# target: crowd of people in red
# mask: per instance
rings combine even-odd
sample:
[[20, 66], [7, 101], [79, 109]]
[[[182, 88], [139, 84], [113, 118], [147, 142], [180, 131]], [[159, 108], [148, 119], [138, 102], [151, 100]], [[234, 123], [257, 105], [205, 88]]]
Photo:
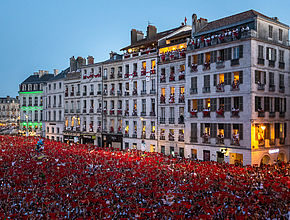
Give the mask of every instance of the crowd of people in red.
[[290, 189], [289, 164], [283, 163], [260, 167], [241, 167], [223, 163], [194, 161], [189, 159], [173, 158], [156, 153], [146, 153], [138, 151], [118, 151], [111, 149], [102, 149], [94, 146], [67, 144], [45, 140], [43, 152], [36, 151], [35, 147], [38, 139], [30, 137], [0, 136], [0, 218], [23, 219], [129, 219], [209, 219], [289, 219]]

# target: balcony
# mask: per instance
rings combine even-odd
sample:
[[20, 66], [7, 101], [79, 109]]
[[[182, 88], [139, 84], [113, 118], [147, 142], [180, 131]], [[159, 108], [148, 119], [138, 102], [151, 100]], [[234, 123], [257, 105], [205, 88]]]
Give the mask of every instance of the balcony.
[[71, 108], [70, 113], [74, 113], [74, 109], [72, 109]]
[[192, 118], [196, 118], [197, 116], [197, 112], [199, 111], [195, 110], [191, 110], [190, 113], [190, 117]]
[[151, 111], [150, 114], [150, 116], [156, 116], [156, 113], [153, 111]]
[[179, 81], [184, 80], [185, 80], [185, 74], [183, 73], [179, 75]]
[[71, 91], [70, 96], [74, 96], [74, 92], [72, 92]]
[[146, 116], [146, 112], [141, 112], [141, 116]]
[[146, 93], [147, 95], [146, 90], [142, 90], [141, 93], [141, 95], [146, 95]]
[[65, 109], [65, 113], [68, 113], [68, 109]]
[[101, 107], [100, 109], [99, 107], [97, 110], [97, 113], [101, 113], [102, 111]]
[[117, 115], [122, 115], [122, 110], [120, 109], [117, 110]]
[[233, 82], [231, 85], [231, 89], [229, 90], [234, 91], [239, 91], [240, 90], [239, 85], [239, 81], [235, 81], [237, 82]]
[[196, 64], [191, 64], [190, 68], [190, 72], [197, 72], [198, 70], [198, 65]]
[[125, 73], [124, 76], [124, 78], [129, 78], [129, 73]]
[[94, 94], [93, 90], [92, 92], [91, 90], [90, 95], [93, 96]]
[[124, 137], [128, 138], [130, 136], [128, 135], [130, 134], [126, 133], [125, 132]]
[[260, 83], [258, 82], [257, 86], [257, 90], [262, 91], [266, 90], [265, 89], [265, 84]]
[[109, 78], [107, 76], [103, 76], [103, 80], [107, 80]]
[[132, 138], [137, 138], [137, 132], [136, 131], [132, 134]]
[[76, 113], [80, 113], [81, 112], [80, 109], [76, 109]]
[[138, 110], [133, 110], [132, 112], [132, 116], [138, 116], [137, 111]]
[[270, 146], [276, 145], [275, 144], [275, 139], [270, 139], [269, 142]]
[[125, 110], [124, 112], [124, 116], [129, 116], [129, 110]]
[[223, 118], [224, 116], [224, 110], [225, 109], [221, 108], [220, 109], [216, 111], [216, 117], [219, 118]]
[[180, 134], [178, 138], [179, 143], [180, 142], [184, 142], [184, 135], [182, 134]]
[[164, 104], [165, 102], [165, 97], [166, 96], [162, 95], [160, 97], [160, 104]]
[[117, 75], [118, 78], [122, 78], [122, 73], [120, 71]]
[[210, 138], [209, 134], [204, 134], [202, 138], [202, 143], [209, 144], [210, 144]]
[[181, 94], [179, 98], [179, 103], [185, 103], [185, 99], [184, 94]]
[[285, 69], [285, 63], [283, 62], [279, 62], [279, 69]]
[[239, 57], [238, 59], [232, 59], [231, 62], [231, 66], [235, 66], [240, 65], [239, 61]]
[[216, 69], [221, 69], [225, 67], [224, 61], [220, 60], [221, 61], [217, 61], [216, 64]]
[[132, 93], [133, 97], [134, 96], [138, 95], [137, 89], [135, 88]]
[[284, 145], [285, 143], [285, 138], [279, 138], [279, 143], [280, 145]]
[[132, 75], [134, 76], [132, 77], [137, 77], [138, 75], [137, 71], [134, 71]]
[[117, 93], [118, 96], [121, 96], [122, 95], [122, 91], [120, 90], [118, 90]]
[[210, 117], [210, 113], [211, 113], [209, 109], [204, 109], [203, 112], [203, 117]]
[[160, 63], [167, 63], [174, 60], [183, 59], [185, 58], [185, 52], [183, 51], [169, 51], [171, 52], [167, 52], [160, 55], [159, 60]]
[[178, 124], [184, 124], [185, 122], [184, 121], [184, 117], [182, 116], [183, 117], [179, 117], [178, 120]]
[[76, 96], [80, 96], [80, 91], [78, 91], [77, 93], [76, 91]]
[[270, 118], [274, 118], [276, 115], [276, 113], [274, 112], [269, 112], [269, 116]]
[[141, 134], [141, 139], [146, 139], [146, 132], [143, 131]]
[[263, 139], [259, 140], [258, 141], [258, 147], [265, 147], [265, 140]]
[[169, 104], [171, 104], [175, 103], [175, 101], [174, 94], [171, 94], [169, 98]]
[[115, 78], [115, 74], [111, 73], [110, 75], [110, 79], [114, 79]]
[[169, 124], [175, 124], [175, 118], [169, 118]]
[[112, 89], [110, 92], [110, 95], [115, 95], [115, 90]]
[[231, 113], [231, 117], [234, 117], [239, 118], [240, 117], [239, 114], [239, 109], [232, 108]]
[[190, 94], [197, 94], [198, 93], [197, 88], [191, 88], [190, 90]]
[[150, 90], [150, 94], [156, 94], [156, 90], [154, 89], [155, 90]]
[[94, 108], [92, 106], [89, 111], [89, 113], [94, 113]]
[[216, 92], [224, 92], [225, 91], [224, 88], [224, 83], [219, 83], [216, 87]]
[[125, 91], [125, 95], [124, 93], [125, 96], [130, 96], [130, 95], [129, 91]]
[[275, 85], [269, 85], [269, 90], [270, 92], [274, 92], [275, 90]]
[[231, 140], [231, 145], [240, 146], [239, 139], [238, 135], [233, 135], [233, 138]]
[[210, 93], [210, 87], [203, 87], [203, 93]]
[[141, 76], [146, 76], [146, 69], [144, 68], [142, 68], [141, 72]]
[[102, 93], [102, 91], [97, 91], [97, 95], [101, 95]]
[[279, 116], [280, 118], [284, 118], [285, 116], [285, 112], [279, 112]]
[[165, 118], [160, 118], [159, 122], [161, 123], [159, 124], [165, 124]]
[[173, 74], [171, 73], [169, 77], [169, 82], [174, 81], [175, 81], [175, 76], [173, 72]]
[[110, 110], [110, 115], [115, 115], [115, 110], [113, 109]]
[[168, 140], [170, 141], [174, 141], [175, 140], [174, 135], [170, 134], [168, 136]]
[[206, 71], [211, 69], [211, 65], [208, 61], [208, 64], [207, 62], [203, 64], [203, 71]]
[[264, 110], [260, 109], [258, 109], [258, 117], [265, 117], [265, 113]]
[[86, 113], [86, 108], [84, 108], [83, 111], [83, 113]]
[[268, 66], [272, 68], [275, 68], [275, 61], [273, 61], [269, 60]]
[[156, 74], [156, 69], [154, 68], [155, 69], [151, 69], [150, 72], [151, 75]]
[[65, 97], [68, 97], [68, 92], [65, 92]]
[[165, 83], [166, 82], [166, 78], [165, 75], [161, 75], [160, 79], [160, 83]]
[[106, 96], [108, 95], [108, 92], [105, 88], [103, 91], [103, 95]]
[[165, 135], [160, 135], [160, 140], [165, 140]]
[[87, 93], [85, 92], [83, 92], [83, 96], [87, 96]]
[[224, 137], [222, 135], [218, 135], [220, 136], [216, 138], [216, 144], [220, 145], [224, 145]]
[[260, 65], [264, 65], [265, 63], [265, 59], [259, 58], [258, 59], [257, 64]]
[[104, 115], [107, 115], [107, 109], [104, 109], [103, 112]]
[[281, 93], [285, 93], [285, 86], [279, 86], [279, 92]]
[[151, 133], [150, 135], [150, 139], [153, 140], [157, 139], [156, 138], [155, 133]]

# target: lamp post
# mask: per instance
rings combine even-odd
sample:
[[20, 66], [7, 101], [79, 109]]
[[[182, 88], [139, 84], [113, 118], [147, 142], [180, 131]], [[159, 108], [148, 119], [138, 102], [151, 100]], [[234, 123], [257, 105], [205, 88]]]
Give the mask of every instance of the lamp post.
[[26, 114], [25, 116], [26, 120], [26, 124], [27, 122], [26, 127], [26, 137], [30, 136], [28, 134], [28, 115]]

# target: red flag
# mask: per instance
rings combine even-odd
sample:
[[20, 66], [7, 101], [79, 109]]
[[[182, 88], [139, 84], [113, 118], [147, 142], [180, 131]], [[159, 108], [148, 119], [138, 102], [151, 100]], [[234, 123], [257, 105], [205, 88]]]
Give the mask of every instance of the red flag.
[[185, 20], [185, 25], [187, 23], [187, 19], [186, 16], [184, 22]]

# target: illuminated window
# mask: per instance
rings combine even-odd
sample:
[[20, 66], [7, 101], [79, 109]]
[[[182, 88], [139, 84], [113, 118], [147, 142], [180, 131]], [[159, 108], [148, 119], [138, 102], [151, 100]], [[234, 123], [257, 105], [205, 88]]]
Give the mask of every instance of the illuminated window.
[[219, 82], [220, 84], [224, 83], [224, 74], [219, 74]]
[[156, 65], [156, 60], [151, 60], [151, 69], [155, 69]]
[[151, 132], [154, 133], [155, 133], [155, 121], [151, 121]]
[[198, 103], [197, 105], [198, 101], [197, 99], [193, 99], [192, 102], [192, 109], [197, 110], [197, 109]]
[[134, 81], [133, 84], [133, 88], [136, 89], [137, 89], [137, 81]]
[[180, 87], [180, 94], [184, 94], [185, 90], [184, 87]]
[[133, 100], [134, 111], [135, 110], [137, 109], [137, 100]]
[[198, 60], [198, 55], [193, 55], [193, 64], [197, 64]]
[[235, 82], [239, 81], [239, 72], [234, 72], [234, 82], [237, 83]]
[[205, 106], [206, 108], [210, 108], [210, 98], [206, 99], [205, 100]]
[[185, 65], [180, 65], [180, 72], [186, 71], [185, 70]]
[[142, 121], [142, 131], [145, 132], [146, 130], [146, 121]]
[[210, 53], [208, 52], [209, 53], [205, 53], [205, 59], [206, 63], [209, 63], [210, 61]]
[[74, 127], [74, 117], [72, 117], [71, 120], [71, 127]]
[[174, 96], [175, 92], [175, 87], [170, 87], [170, 94], [173, 94]]
[[143, 61], [142, 64], [143, 69], [146, 69], [146, 61]]
[[165, 88], [161, 88], [161, 95], [165, 96]]

